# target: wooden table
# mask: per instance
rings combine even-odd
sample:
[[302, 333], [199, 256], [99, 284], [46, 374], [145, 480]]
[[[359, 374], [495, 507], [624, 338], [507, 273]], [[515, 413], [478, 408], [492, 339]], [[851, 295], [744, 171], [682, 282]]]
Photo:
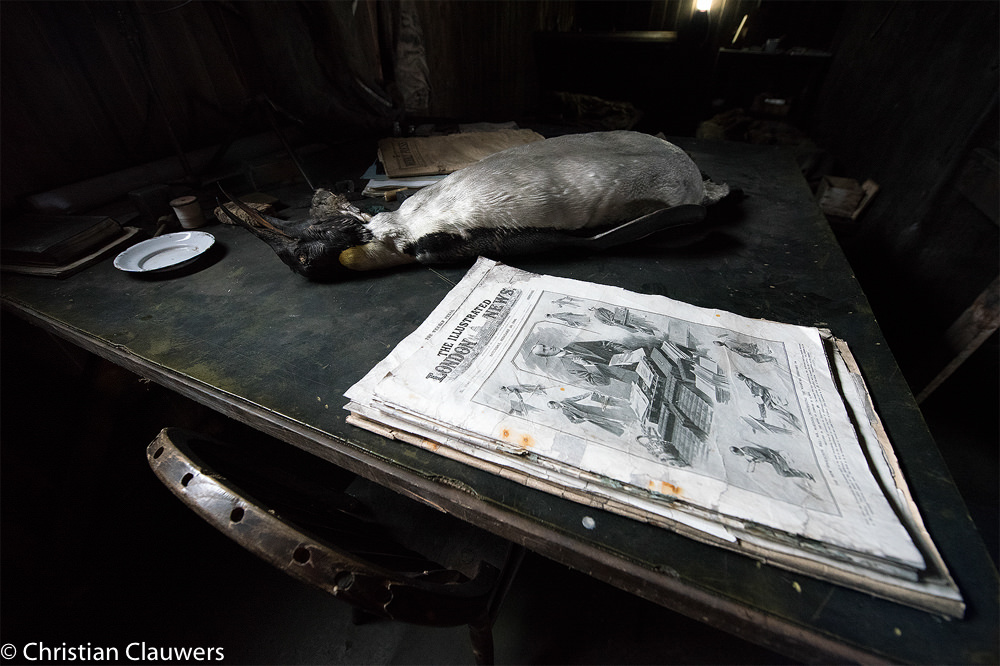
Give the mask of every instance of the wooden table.
[[[864, 372], [924, 518], [969, 605], [965, 620], [949, 620], [797, 575], [653, 527], [566, 501], [346, 424], [343, 393], [413, 330], [465, 272], [466, 267], [415, 267], [328, 284], [311, 283], [290, 272], [263, 243], [240, 229], [218, 225], [206, 228], [218, 238], [214, 249], [190, 267], [147, 278], [116, 271], [109, 259], [64, 280], [5, 275], [2, 284], [3, 305], [46, 330], [208, 406], [379, 483], [434, 504], [550, 558], [664, 606], [803, 661], [894, 661], [932, 663], [996, 663], [998, 659], [998, 576], [875, 321], [865, 297], [790, 154], [778, 148], [679, 139], [706, 172], [747, 192], [742, 219], [684, 247], [653, 247], [650, 243], [600, 256], [531, 257], [508, 262], [526, 270], [609, 284], [757, 317], [828, 328], [849, 343]], [[584, 515], [598, 515], [598, 529], [587, 530], [581, 522]], [[309, 192], [298, 190], [298, 205], [307, 205]]]

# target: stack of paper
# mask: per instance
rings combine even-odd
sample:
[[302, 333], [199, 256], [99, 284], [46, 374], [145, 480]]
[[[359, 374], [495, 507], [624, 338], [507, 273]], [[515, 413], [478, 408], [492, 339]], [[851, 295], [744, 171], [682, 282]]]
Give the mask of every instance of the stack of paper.
[[945, 615], [962, 616], [963, 600], [922, 523], [847, 345], [816, 329], [762, 321], [606, 286], [532, 274], [481, 259], [420, 327], [347, 393], [352, 423], [564, 497], [641, 520], [802, 573]]
[[112, 217], [99, 216], [24, 215], [4, 225], [0, 255], [0, 268], [5, 271], [54, 277], [63, 277], [90, 265], [119, 248], [137, 233], [138, 229], [120, 226]]

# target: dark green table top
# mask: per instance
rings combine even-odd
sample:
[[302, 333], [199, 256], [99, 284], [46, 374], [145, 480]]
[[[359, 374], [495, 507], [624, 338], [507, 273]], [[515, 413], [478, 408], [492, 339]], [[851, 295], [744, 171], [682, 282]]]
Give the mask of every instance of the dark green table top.
[[[527, 257], [507, 262], [525, 270], [609, 284], [749, 316], [828, 328], [849, 344], [861, 366], [929, 530], [968, 603], [965, 620], [946, 619], [798, 575], [631, 520], [599, 511], [598, 529], [587, 530], [580, 521], [596, 511], [346, 424], [343, 393], [420, 323], [464, 273], [467, 267], [411, 267], [330, 284], [311, 283], [290, 272], [265, 245], [242, 230], [217, 224], [204, 229], [217, 237], [216, 247], [190, 267], [148, 278], [116, 271], [110, 258], [64, 280], [4, 274], [2, 292], [4, 306], [85, 348], [289, 442], [411, 496], [418, 496], [547, 556], [658, 603], [804, 661], [885, 660], [924, 663], [996, 663], [998, 659], [998, 576], [884, 339], [864, 295], [792, 157], [783, 149], [678, 139], [712, 178], [745, 190], [742, 218], [691, 243], [644, 244], [597, 256]], [[288, 204], [307, 205], [309, 193], [303, 189], [281, 195]]]

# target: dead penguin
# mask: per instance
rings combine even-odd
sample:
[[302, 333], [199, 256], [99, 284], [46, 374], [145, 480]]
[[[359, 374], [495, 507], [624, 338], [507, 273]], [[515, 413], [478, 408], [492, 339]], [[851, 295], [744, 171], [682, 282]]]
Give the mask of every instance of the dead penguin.
[[560, 136], [504, 150], [456, 172], [408, 197], [397, 210], [368, 216], [342, 198], [322, 190], [316, 192], [309, 220], [292, 222], [261, 215], [234, 199], [250, 221], [245, 223], [223, 206], [225, 214], [267, 242], [290, 268], [310, 278], [325, 279], [349, 269], [357, 271], [381, 269], [413, 262], [442, 263], [466, 261], [480, 255], [496, 258], [530, 252], [549, 251], [575, 247], [597, 249], [632, 241], [670, 226], [693, 223], [704, 218], [705, 208], [725, 198], [730, 188], [703, 178], [697, 166], [682, 149], [664, 140], [638, 132], [614, 131]]

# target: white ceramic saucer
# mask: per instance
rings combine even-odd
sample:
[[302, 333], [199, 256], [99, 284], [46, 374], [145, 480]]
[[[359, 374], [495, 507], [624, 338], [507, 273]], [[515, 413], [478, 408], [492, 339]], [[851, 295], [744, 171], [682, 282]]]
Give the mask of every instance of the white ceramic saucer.
[[215, 240], [211, 234], [199, 231], [184, 231], [164, 235], [141, 242], [120, 253], [114, 260], [114, 267], [129, 272], [150, 272], [178, 268], [191, 262], [210, 248]]

